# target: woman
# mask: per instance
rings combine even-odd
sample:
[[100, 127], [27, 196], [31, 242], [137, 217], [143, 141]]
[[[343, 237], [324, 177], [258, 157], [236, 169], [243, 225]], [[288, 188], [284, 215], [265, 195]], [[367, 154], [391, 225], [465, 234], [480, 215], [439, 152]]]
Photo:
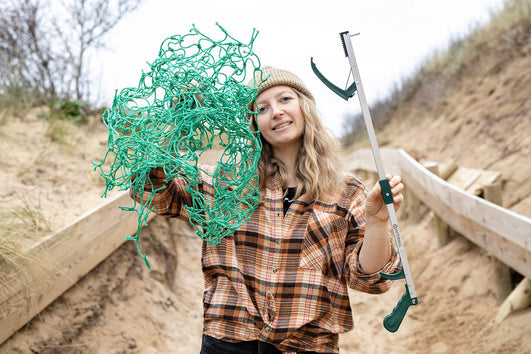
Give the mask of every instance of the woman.
[[[318, 116], [313, 96], [300, 79], [291, 72], [265, 66], [262, 71], [268, 79], [261, 84], [255, 107], [258, 113], [251, 118], [253, 127], [259, 130], [263, 147], [258, 169], [261, 201], [251, 218], [232, 235], [226, 237], [216, 246], [203, 241], [202, 264], [204, 280], [204, 327], [201, 353], [338, 353], [338, 334], [351, 330], [354, 326], [346, 287], [369, 293], [383, 293], [389, 289], [390, 282], [381, 278], [378, 271], [395, 272], [399, 259], [392, 245], [388, 230], [388, 215], [378, 184], [369, 192], [357, 178], [340, 172], [339, 143], [327, 133]], [[191, 201], [184, 189], [184, 180], [174, 179], [154, 197], [155, 213], [188, 219], [184, 206]], [[396, 176], [389, 180], [397, 209], [402, 201], [400, 178]], [[165, 176], [160, 168], [149, 174], [154, 186], [161, 185]], [[212, 183], [204, 174], [199, 189], [207, 195], [213, 194]]]

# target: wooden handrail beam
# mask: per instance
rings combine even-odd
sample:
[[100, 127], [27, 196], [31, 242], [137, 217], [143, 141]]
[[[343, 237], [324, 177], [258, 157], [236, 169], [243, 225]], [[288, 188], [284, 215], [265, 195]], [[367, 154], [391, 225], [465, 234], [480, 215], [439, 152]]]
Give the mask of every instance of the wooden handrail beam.
[[29, 256], [40, 257], [41, 267], [32, 269], [32, 278], [38, 281], [35, 286], [29, 287], [19, 280], [15, 273], [11, 278], [13, 282], [7, 285], [8, 292], [0, 300], [0, 344], [4, 341], [68, 289], [121, 245], [125, 240], [125, 236], [135, 233], [137, 229], [137, 217], [136, 213], [122, 211], [118, 206], [131, 206], [132, 202], [126, 191], [111, 199], [101, 206], [81, 216], [74, 222], [46, 237], [27, 251]]

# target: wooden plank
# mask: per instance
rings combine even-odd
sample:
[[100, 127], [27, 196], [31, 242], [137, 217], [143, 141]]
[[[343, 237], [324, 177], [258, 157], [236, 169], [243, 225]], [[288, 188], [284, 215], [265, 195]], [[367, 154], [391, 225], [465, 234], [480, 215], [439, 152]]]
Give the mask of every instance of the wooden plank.
[[452, 184], [466, 191], [471, 185], [475, 183], [477, 179], [481, 176], [481, 170], [466, 168], [462, 167], [458, 167], [458, 168], [452, 175], [447, 178], [447, 182]]
[[400, 150], [400, 172], [405, 184], [414, 191], [421, 200], [452, 228], [484, 249], [503, 262], [527, 277], [531, 277], [531, 219], [508, 210], [470, 194], [439, 178], [434, 176], [402, 150]]
[[37, 257], [41, 266], [31, 270], [33, 279], [38, 279], [38, 283], [28, 288], [18, 280], [16, 275], [12, 275], [13, 283], [6, 285], [7, 293], [1, 298], [0, 309], [0, 344], [8, 338], [15, 332], [108, 256], [124, 242], [126, 234], [135, 234], [137, 227], [137, 213], [122, 211], [118, 206], [131, 206], [132, 202], [127, 192], [122, 192], [100, 207], [83, 215], [71, 224], [48, 236], [29, 250], [28, 254]]
[[501, 172], [494, 171], [475, 169], [468, 168], [462, 167], [458, 167], [457, 170], [446, 179], [448, 182], [459, 187], [464, 190], [475, 195], [480, 195], [482, 191], [482, 187], [486, 185], [490, 184], [496, 181], [501, 176]]
[[[531, 277], [531, 223], [530, 219], [477, 197], [439, 178], [434, 176], [402, 150], [381, 149], [384, 166], [392, 171], [401, 175], [407, 188], [455, 230], [471, 240], [503, 262], [527, 277]], [[376, 171], [371, 152], [368, 148], [351, 153], [345, 161], [346, 169]], [[474, 184], [481, 176], [480, 170], [472, 170], [463, 177], [461, 182], [453, 182], [464, 187], [473, 188]], [[500, 176], [496, 173], [487, 175], [487, 180], [495, 180]]]
[[[485, 187], [494, 183], [498, 181], [501, 176], [501, 172], [495, 171], [484, 170], [476, 181], [468, 190], [471, 194], [472, 193], [476, 195], [480, 195], [484, 193]], [[497, 204], [500, 205], [502, 204]]]

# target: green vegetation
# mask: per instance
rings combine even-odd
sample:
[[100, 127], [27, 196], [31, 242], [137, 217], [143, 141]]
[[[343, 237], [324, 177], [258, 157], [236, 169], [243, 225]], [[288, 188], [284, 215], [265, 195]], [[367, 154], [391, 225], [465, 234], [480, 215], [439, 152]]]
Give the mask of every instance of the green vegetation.
[[[52, 2], [48, 0], [2, 1], [0, 7], [0, 112], [0, 137], [8, 134], [1, 128], [16, 119], [24, 120], [31, 109], [37, 107], [48, 107], [47, 113], [38, 115], [38, 119], [46, 120], [48, 124], [45, 134], [52, 144], [68, 151], [76, 151], [75, 147], [82, 137], [79, 131], [81, 126], [87, 132], [99, 121], [89, 121], [88, 116], [97, 112], [91, 103], [92, 93], [91, 72], [87, 68], [92, 50], [103, 47], [105, 35], [127, 15], [137, 9], [141, 0], [120, 1], [108, 0]], [[37, 288], [38, 280], [35, 275], [47, 262], [46, 255], [36, 254], [34, 250], [29, 251], [36, 241], [51, 232], [50, 222], [46, 220], [39, 205], [34, 205], [19, 195], [12, 195], [15, 206], [0, 204], [0, 299], [6, 295], [9, 284], [15, 284], [12, 280], [16, 278], [24, 291], [30, 291]], [[32, 162], [20, 171], [17, 178], [30, 180], [40, 178], [41, 168], [47, 161], [48, 149], [42, 149]], [[2, 158], [0, 166], [21, 163]], [[22, 138], [20, 144], [32, 144]], [[55, 11], [49, 11], [52, 4]]]
[[[5, 1], [0, 4], [0, 71], [0, 117], [7, 111], [9, 116], [23, 116], [28, 109], [54, 102], [52, 112], [58, 115], [59, 119], [73, 120], [77, 123], [86, 121], [86, 114], [93, 97], [92, 74], [87, 66], [94, 50], [105, 46], [104, 38], [123, 18], [137, 9], [142, 0], [114, 1], [102, 0], [53, 2], [49, 0], [27, 0], [23, 1]], [[6, 120], [0, 118], [0, 124]]]
[[88, 105], [84, 102], [79, 100], [73, 101], [58, 101], [54, 102], [51, 106], [51, 113], [52, 117], [60, 120], [69, 121], [78, 124], [84, 124], [88, 123], [88, 117], [85, 111], [85, 107]]
[[[522, 21], [528, 22], [531, 15], [531, 0], [507, 0], [504, 5], [503, 9], [498, 13], [491, 13], [491, 19], [488, 25], [477, 28], [469, 35], [463, 38], [457, 39], [450, 43], [447, 50], [437, 52], [426, 62], [424, 67], [420, 72], [434, 73], [438, 72], [445, 80], [449, 80], [461, 74], [472, 65], [476, 64], [486, 50], [493, 49], [501, 53], [510, 53], [514, 43], [515, 37], [511, 35], [511, 29], [516, 26], [520, 25]], [[496, 43], [491, 43], [495, 37]]]

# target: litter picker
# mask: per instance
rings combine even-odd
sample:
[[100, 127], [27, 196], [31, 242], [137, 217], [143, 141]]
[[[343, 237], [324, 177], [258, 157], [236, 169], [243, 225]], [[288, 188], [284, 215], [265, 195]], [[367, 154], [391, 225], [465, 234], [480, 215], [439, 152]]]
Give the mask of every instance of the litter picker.
[[390, 185], [385, 173], [370, 114], [354, 53], [352, 45], [351, 36], [348, 31], [340, 32], [340, 36], [346, 57], [348, 57], [354, 81], [347, 89], [341, 89], [332, 83], [319, 71], [311, 57], [311, 66], [313, 71], [322, 82], [335, 93], [347, 101], [358, 92], [358, 96], [362, 112], [369, 138], [382, 192], [383, 199], [388, 211], [392, 230], [400, 258], [402, 267], [398, 273], [393, 274], [379, 273], [386, 279], [396, 280], [404, 278], [406, 291], [401, 298], [391, 313], [385, 317], [383, 324], [386, 329], [391, 332], [397, 331], [408, 309], [412, 305], [417, 305], [418, 301], [404, 246], [402, 240], [396, 214], [393, 205], [393, 197], [391, 192]]

